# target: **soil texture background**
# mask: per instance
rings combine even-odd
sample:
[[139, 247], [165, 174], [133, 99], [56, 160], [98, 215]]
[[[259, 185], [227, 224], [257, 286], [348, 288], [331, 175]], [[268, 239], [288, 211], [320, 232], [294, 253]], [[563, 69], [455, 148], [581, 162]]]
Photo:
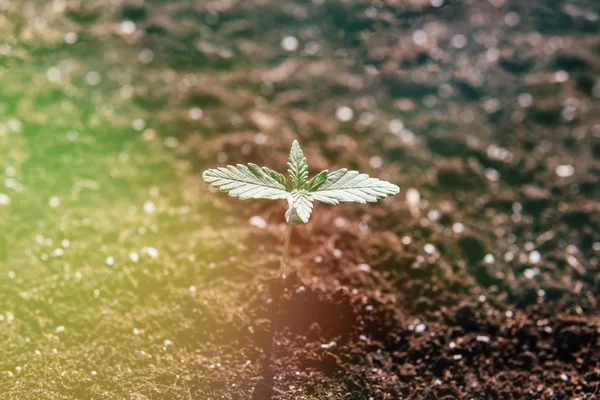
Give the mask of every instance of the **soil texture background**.
[[[600, 393], [600, 5], [596, 0], [242, 0], [110, 0], [0, 1], [0, 399], [195, 400], [597, 399]], [[402, 192], [375, 205], [316, 206], [310, 223], [294, 230], [287, 280], [277, 275], [285, 228], [285, 201], [237, 200], [211, 190], [201, 179], [202, 170], [220, 165], [251, 162], [284, 172], [290, 145], [295, 138], [302, 144], [312, 173], [347, 167], [396, 183]]]

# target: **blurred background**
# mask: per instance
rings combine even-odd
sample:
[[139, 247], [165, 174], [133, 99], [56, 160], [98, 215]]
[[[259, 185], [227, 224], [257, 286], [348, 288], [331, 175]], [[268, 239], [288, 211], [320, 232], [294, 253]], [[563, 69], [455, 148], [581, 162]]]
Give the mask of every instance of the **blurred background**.
[[[600, 185], [600, 5], [597, 0], [243, 0], [131, 0], [0, 0], [0, 399], [277, 399], [526, 398], [594, 398], [600, 379], [598, 299], [600, 295]], [[268, 286], [275, 273], [284, 230], [285, 202], [239, 201], [210, 191], [201, 180], [201, 170], [223, 164], [253, 162], [284, 172], [290, 143], [297, 138], [307, 155], [312, 174], [322, 169], [353, 168], [401, 185], [402, 193], [377, 205], [317, 206], [311, 223], [295, 231], [290, 265], [296, 272], [282, 310], [273, 318]]]

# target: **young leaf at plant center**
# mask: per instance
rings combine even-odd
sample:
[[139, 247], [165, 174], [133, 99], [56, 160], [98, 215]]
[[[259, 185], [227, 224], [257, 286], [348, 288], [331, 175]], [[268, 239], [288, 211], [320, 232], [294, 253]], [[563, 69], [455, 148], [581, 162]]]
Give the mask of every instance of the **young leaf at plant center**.
[[319, 187], [321, 185], [327, 180], [328, 172], [329, 171], [325, 170], [319, 173], [312, 178], [307, 182], [305, 183], [303, 187], [304, 189], [309, 191], [313, 191]]
[[307, 160], [302, 151], [297, 141], [295, 139], [290, 150], [288, 165], [288, 173], [291, 179], [292, 183], [292, 189], [300, 189], [306, 181], [308, 177], [308, 167]]

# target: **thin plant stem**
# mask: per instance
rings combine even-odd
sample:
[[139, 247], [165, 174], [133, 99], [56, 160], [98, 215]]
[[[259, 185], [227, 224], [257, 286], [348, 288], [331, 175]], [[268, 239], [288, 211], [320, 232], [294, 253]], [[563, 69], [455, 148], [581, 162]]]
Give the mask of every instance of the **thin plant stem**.
[[293, 228], [293, 225], [289, 224], [288, 223], [288, 227], [285, 239], [283, 251], [281, 259], [280, 272], [281, 277], [285, 277], [285, 269], [289, 252], [289, 245], [292, 232]]

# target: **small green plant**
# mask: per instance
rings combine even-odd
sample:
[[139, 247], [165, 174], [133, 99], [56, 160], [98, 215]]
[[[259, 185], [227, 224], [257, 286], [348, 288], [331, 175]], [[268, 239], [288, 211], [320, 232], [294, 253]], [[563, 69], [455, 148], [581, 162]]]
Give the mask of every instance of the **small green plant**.
[[315, 200], [332, 205], [337, 205], [341, 202], [356, 202], [361, 203], [374, 202], [385, 197], [397, 194], [401, 190], [398, 186], [352, 170], [342, 169], [330, 173], [326, 170], [320, 172], [308, 181], [308, 167], [307, 160], [296, 139], [292, 145], [289, 156], [288, 169], [289, 181], [281, 174], [266, 167], [260, 167], [251, 163], [247, 165], [238, 164], [204, 171], [203, 178], [205, 182], [233, 196], [242, 199], [287, 199], [289, 207], [285, 214], [285, 218], [288, 225], [281, 261], [280, 274], [285, 277], [285, 271], [293, 225], [300, 224], [306, 224], [310, 218]]

